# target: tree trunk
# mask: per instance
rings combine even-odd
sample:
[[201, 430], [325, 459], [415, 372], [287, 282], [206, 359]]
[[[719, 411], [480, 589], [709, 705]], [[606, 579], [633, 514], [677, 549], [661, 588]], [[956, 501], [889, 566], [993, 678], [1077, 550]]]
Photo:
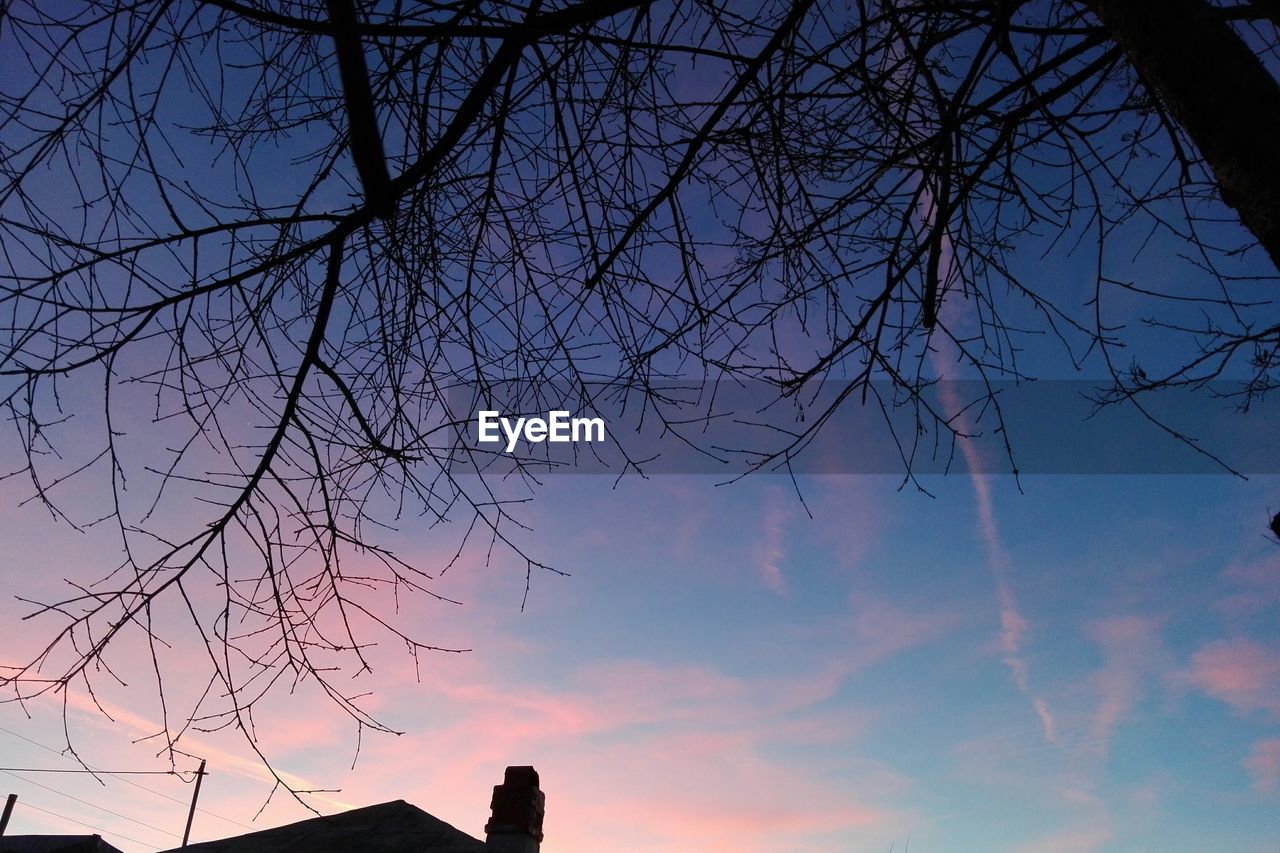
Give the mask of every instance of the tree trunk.
[[363, 46], [358, 28], [358, 19], [354, 0], [326, 0], [349, 124], [349, 149], [362, 184], [366, 205], [378, 218], [388, 218], [394, 213], [395, 199], [391, 191], [390, 180]]
[[1101, 19], [1112, 40], [1124, 50], [1133, 66], [1187, 133], [1213, 171], [1225, 202], [1236, 210], [1243, 224], [1255, 235], [1280, 270], [1280, 87], [1255, 54], [1205, 0], [1083, 0], [1083, 4]]

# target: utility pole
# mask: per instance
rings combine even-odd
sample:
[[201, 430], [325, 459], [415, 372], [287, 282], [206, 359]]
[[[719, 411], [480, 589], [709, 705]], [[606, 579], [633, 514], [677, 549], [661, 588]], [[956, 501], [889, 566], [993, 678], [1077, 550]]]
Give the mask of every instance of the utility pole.
[[5, 832], [17, 799], [17, 794], [9, 793], [2, 814], [0, 817], [0, 836], [3, 836]]
[[199, 795], [203, 778], [205, 774], [206, 761], [202, 759], [196, 774], [195, 786], [181, 846], [184, 848], [188, 846], [189, 837]]

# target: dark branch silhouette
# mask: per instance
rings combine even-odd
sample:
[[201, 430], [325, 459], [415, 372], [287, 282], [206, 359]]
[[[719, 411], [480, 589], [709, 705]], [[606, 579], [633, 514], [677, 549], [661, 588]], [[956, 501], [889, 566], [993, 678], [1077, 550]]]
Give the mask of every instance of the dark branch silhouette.
[[[376, 666], [378, 638], [416, 655], [437, 649], [404, 627], [427, 606], [452, 606], [437, 581], [468, 552], [512, 564], [525, 581], [560, 569], [526, 551], [517, 510], [547, 466], [478, 449], [467, 437], [476, 403], [500, 400], [511, 412], [596, 411], [604, 388], [683, 442], [715, 455], [664, 381], [757, 383], [800, 415], [746, 467], [781, 471], [844, 406], [910, 412], [913, 428], [893, 435], [904, 469], [966, 433], [955, 417], [928, 402], [939, 352], [988, 391], [971, 405], [1000, 414], [993, 382], [1028, 377], [1025, 353], [1105, 374], [1100, 401], [1141, 407], [1149, 392], [1238, 378], [1242, 404], [1275, 389], [1280, 353], [1274, 266], [1280, 258], [1280, 92], [1275, 81], [1276, 3], [1088, 0], [651, 2], [632, 0], [386, 4], [168, 0], [119, 3], [0, 5], [0, 242], [0, 405], [5, 415], [0, 472], [66, 525], [113, 529], [120, 551], [31, 605], [35, 651], [0, 668], [0, 690], [12, 701], [114, 682], [112, 648], [140, 636], [152, 653], [150, 676], [170, 757], [187, 730], [235, 727], [259, 750], [251, 711], [264, 695], [308, 683], [364, 728], [382, 729], [348, 679]], [[205, 691], [180, 707], [173, 700], [166, 637], [184, 629], [204, 648]], [[414, 524], [449, 534], [448, 560], [422, 567], [395, 554], [396, 526]], [[648, 460], [613, 434], [624, 472], [643, 471]]]
[[1212, 170], [1224, 201], [1233, 208], [1270, 256], [1273, 263], [1280, 267], [1280, 160], [1274, 156], [1274, 140], [1280, 137], [1280, 85], [1260, 59], [1227, 23], [1214, 14], [1214, 7], [1203, 0], [1090, 0], [1086, 5], [1100, 17], [1110, 38], [1120, 45], [1142, 79], [1149, 85], [1189, 136]]
[[363, 187], [366, 206], [374, 216], [383, 220], [392, 214], [394, 204], [381, 136], [374, 104], [374, 98], [357, 23], [357, 16], [353, 0], [326, 0], [349, 124], [349, 142], [351, 154]]

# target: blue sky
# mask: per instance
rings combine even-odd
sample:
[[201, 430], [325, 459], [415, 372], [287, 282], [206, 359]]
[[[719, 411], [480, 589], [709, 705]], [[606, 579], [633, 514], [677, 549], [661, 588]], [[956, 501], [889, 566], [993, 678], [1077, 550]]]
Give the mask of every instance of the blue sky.
[[[990, 517], [967, 475], [926, 478], [931, 498], [888, 477], [816, 476], [799, 482], [815, 518], [808, 519], [786, 479], [765, 476], [722, 488], [710, 477], [553, 477], [530, 509], [531, 542], [553, 548], [572, 577], [537, 576], [522, 614], [523, 571], [474, 557], [449, 570], [438, 590], [467, 602], [409, 613], [429, 638], [475, 651], [423, 659], [420, 683], [395, 649], [376, 656], [374, 705], [403, 736], [366, 736], [353, 771], [354, 730], [305, 687], [259, 714], [261, 742], [281, 770], [340, 791], [313, 800], [322, 811], [402, 797], [478, 835], [486, 816], [488, 790], [508, 762], [536, 764], [548, 795], [547, 850], [589, 850], [605, 834], [628, 833], [627, 849], [783, 850], [890, 849], [1091, 850], [1268, 850], [1280, 834], [1280, 660], [1278, 547], [1263, 534], [1276, 478], [1055, 476], [986, 479]], [[181, 831], [182, 807], [131, 786], [58, 775], [5, 776], [21, 799], [11, 831], [62, 831], [66, 822], [23, 807], [28, 804], [158, 846], [163, 835], [31, 784], [36, 781], [162, 829]], [[111, 725], [78, 700], [68, 711], [87, 761], [119, 770], [160, 766], [146, 745], [129, 746], [155, 719], [131, 691], [105, 689], [102, 701], [120, 709]], [[201, 802], [212, 813], [248, 824], [270, 789], [235, 737], [197, 734], [186, 748], [211, 760]], [[48, 585], [66, 537], [42, 538], [40, 511], [30, 506], [3, 519], [5, 542], [46, 542], [37, 560], [26, 548], [7, 548], [0, 569], [23, 589]], [[61, 736], [55, 707], [38, 702], [29, 721], [11, 704], [3, 712], [5, 766], [73, 766], [13, 735], [57, 747]], [[306, 814], [278, 794], [255, 825], [274, 825]], [[194, 837], [216, 837], [240, 830], [214, 816], [199, 815]], [[191, 787], [160, 776], [143, 782], [182, 800]], [[20, 609], [6, 601], [6, 625]]]
[[[547, 797], [545, 851], [903, 851], [1274, 851], [1280, 843], [1280, 545], [1266, 530], [1280, 503], [1280, 476], [971, 474], [1005, 467], [987, 448], [961, 452], [952, 473], [912, 481], [832, 470], [815, 454], [798, 480], [759, 474], [728, 485], [711, 476], [550, 475], [532, 494], [505, 482], [526, 530], [512, 533], [523, 548], [569, 574], [532, 573], [508, 551], [469, 547], [446, 573], [459, 531], [405, 516], [378, 541], [436, 574], [430, 590], [460, 603], [369, 594], [365, 602], [416, 638], [468, 652], [411, 655], [384, 634], [366, 651], [373, 671], [346, 680], [362, 706], [401, 735], [362, 732], [309, 682], [279, 685], [254, 711], [255, 741], [276, 770], [320, 813], [402, 798], [480, 836], [492, 788], [508, 763], [536, 765]], [[94, 688], [0, 706], [0, 767], [0, 790], [20, 794], [10, 833], [99, 832], [128, 852], [176, 845], [198, 758], [209, 762], [192, 837], [205, 840], [304, 818], [312, 812], [279, 790], [237, 731], [187, 731], [175, 776], [84, 777], [64, 754], [68, 736], [84, 763], [108, 770], [165, 771], [162, 711], [150, 679], [152, 654], [163, 664], [170, 709], [189, 709], [205, 689], [199, 642], [177, 606], [156, 616], [169, 644], [152, 647], [133, 629], [115, 640]], [[49, 619], [22, 620], [33, 606], [120, 563], [120, 533], [100, 524], [77, 531], [52, 516], [18, 477], [0, 480], [0, 665], [29, 660], [48, 637]], [[1041, 222], [1007, 259], [1014, 275], [1088, 324], [1099, 266], [1090, 219]], [[1217, 284], [1186, 261], [1187, 242], [1136, 217], [1114, 231], [1104, 255], [1106, 275], [1185, 296], [1216, 295]], [[1099, 323], [1125, 326], [1129, 350], [1156, 367], [1179, 364], [1196, 342], [1142, 325], [1143, 316], [1185, 321], [1185, 303], [1157, 305], [1120, 288], [1104, 288]], [[253, 145], [254, 190], [269, 204], [291, 204], [312, 171], [288, 171], [292, 155], [329, 140], [340, 123], [318, 122], [272, 144]], [[116, 388], [118, 443], [140, 467], [167, 459], [177, 427], [156, 423], [153, 387]], [[1023, 371], [1054, 379], [1104, 376], [1096, 350], [1080, 371], [1041, 330], [1035, 307], [1009, 298], [1003, 318], [1036, 331], [1014, 337]], [[737, 247], [724, 246], [735, 199], [693, 185], [686, 200], [711, 267], [732, 265]], [[235, 195], [241, 166], [192, 133], [181, 162], [160, 162], [197, 183], [199, 196]], [[68, 378], [60, 390], [79, 418], [65, 427], [69, 457], [101, 447], [100, 375]], [[238, 431], [263, 427], [262, 414], [241, 398], [224, 408], [229, 444], [193, 449], [189, 469], [227, 468], [232, 444], [250, 460], [256, 447]], [[1251, 254], [1218, 258], [1239, 300], [1263, 294], [1252, 318], [1273, 321], [1275, 272]], [[209, 522], [208, 491], [173, 483], [151, 519], [155, 529], [193, 530]], [[63, 509], [80, 522], [102, 517], [105, 473], [58, 486]], [[808, 365], [824, 332], [784, 318], [768, 342]], [[932, 376], [968, 376], [940, 340], [911, 335], [906, 345]], [[44, 174], [40, 197], [74, 223], [80, 171]], [[356, 184], [345, 162], [308, 202], [327, 212], [347, 210]], [[976, 302], [955, 289], [942, 302], [944, 325], [961, 335], [974, 332]], [[163, 92], [171, 123], [192, 123], [204, 108], [184, 81]], [[497, 300], [524, 285], [499, 273], [486, 284], [494, 315], [522, 314], [531, 299]], [[727, 76], [679, 65], [673, 91], [713, 93]], [[675, 279], [675, 252], [656, 245], [643, 272], [665, 284]], [[145, 228], [166, 226], [150, 184], [131, 195]], [[148, 268], [164, 289], [189, 280], [178, 252]], [[217, 585], [197, 570], [188, 594], [200, 612], [219, 606]], [[117, 370], [150, 370], [166, 342], [121, 355]], [[1200, 225], [1233, 246], [1246, 238], [1232, 223]], [[267, 335], [295, 363], [294, 327]], [[242, 320], [231, 296], [200, 310]], [[0, 446], [0, 473], [20, 468], [12, 443]], [[128, 511], [144, 508], [154, 494], [141, 487], [125, 497]], [[457, 281], [443, 277], [447, 311], [458, 311]], [[772, 227], [761, 210], [744, 218], [747, 232]], [[1028, 169], [1029, 182], [1053, 184], [1061, 173]], [[636, 199], [619, 197], [610, 215], [625, 218]], [[219, 362], [206, 361], [206, 382], [221, 381]], [[552, 301], [579, 302], [573, 282]], [[274, 375], [258, 401], [277, 401]], [[578, 216], [563, 198], [547, 209]], [[505, 262], [500, 234], [489, 263]], [[649, 194], [649, 175], [626, 192]], [[409, 143], [391, 128], [389, 148]], [[508, 329], [489, 343], [512, 344]]]

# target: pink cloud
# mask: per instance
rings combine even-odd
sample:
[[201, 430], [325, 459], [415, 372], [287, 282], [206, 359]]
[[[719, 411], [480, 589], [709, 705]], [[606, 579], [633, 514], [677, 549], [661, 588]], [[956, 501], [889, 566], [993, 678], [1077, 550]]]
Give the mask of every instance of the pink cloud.
[[1280, 786], [1280, 739], [1259, 740], [1254, 743], [1248, 756], [1242, 761], [1242, 765], [1252, 777], [1254, 790], [1263, 793], [1275, 792]]
[[1229, 566], [1222, 574], [1223, 583], [1232, 590], [1214, 603], [1214, 609], [1229, 621], [1235, 621], [1280, 605], [1280, 568], [1272, 554], [1264, 558], [1251, 561], [1238, 561]]
[[[473, 834], [482, 834], [490, 791], [505, 764], [530, 762], [540, 767], [548, 794], [548, 849], [565, 852], [599, 850], [599, 841], [625, 828], [629, 850], [726, 850], [823, 849], [831, 836], [882, 847], [909, 834], [911, 822], [888, 801], [911, 788], [906, 777], [856, 753], [866, 719], [849, 709], [825, 706], [846, 676], [846, 666], [826, 666], [807, 673], [744, 678], [693, 665], [665, 666], [640, 660], [590, 664], [568, 672], [560, 685], [514, 683], [476, 656], [449, 679], [400, 690], [400, 706], [429, 710], [433, 719], [400, 738], [366, 735], [360, 764], [349, 772], [350, 749], [333, 750], [331, 731], [284, 707], [265, 708], [257, 718], [265, 733], [292, 724], [291, 745], [318, 744], [312, 754], [296, 753], [288, 780], [299, 787], [315, 787], [306, 777], [342, 784], [343, 792], [309, 799], [325, 813], [401, 796]], [[207, 808], [246, 820], [264, 800], [271, 782], [234, 732], [190, 736], [186, 748], [209, 759], [213, 773], [201, 797]], [[156, 722], [120, 706], [109, 706], [113, 724], [81, 696], [71, 706], [90, 730], [111, 731], [123, 754], [138, 749], [127, 742], [157, 729]], [[279, 795], [257, 825], [268, 826], [306, 817], [304, 809]], [[789, 744], [810, 749], [837, 746], [841, 760], [829, 762], [792, 756]], [[203, 817], [197, 823], [197, 840], [228, 833], [227, 826]]]
[[[979, 530], [987, 549], [989, 567], [994, 579], [1001, 627], [1000, 640], [1003, 661], [1010, 671], [1016, 687], [1030, 702], [1040, 722], [1045, 740], [1056, 746], [1062, 746], [1057, 734], [1058, 728], [1047, 700], [1030, 689], [1029, 666], [1021, 649], [1029, 626], [1019, 607], [1011, 580], [1013, 561], [1005, 546], [997, 523], [988, 475], [981, 473], [985, 468], [979, 450], [972, 442], [960, 439], [959, 446], [967, 467], [977, 503]], [[944, 382], [941, 386], [941, 399], [946, 410], [955, 420], [955, 427], [964, 433], [968, 428], [962, 401], [956, 398], [953, 388]], [[936, 370], [945, 379], [943, 349], [955, 349], [942, 345], [930, 353]]]
[[[807, 673], [741, 679], [708, 668], [686, 665], [667, 667], [639, 660], [592, 664], [567, 673], [561, 686], [518, 684], [479, 672], [464, 683], [445, 683], [424, 689], [420, 702], [436, 706], [445, 720], [396, 741], [375, 740], [356, 774], [371, 793], [398, 787], [400, 795], [472, 832], [479, 833], [486, 816], [486, 792], [505, 763], [527, 761], [537, 764], [548, 794], [548, 848], [566, 852], [600, 850], [600, 840], [626, 832], [626, 850], [726, 850], [823, 849], [824, 843], [802, 839], [830, 834], [878, 842], [906, 836], [908, 823], [888, 801], [911, 786], [904, 776], [872, 761], [858, 758], [856, 747], [866, 721], [848, 708], [825, 707], [846, 675], [841, 667], [829, 666]], [[839, 746], [839, 762], [797, 758], [785, 747], [824, 747]]]
[[688, 731], [697, 730], [720, 731], [780, 726], [789, 715], [799, 713], [832, 697], [847, 674], [847, 666], [834, 664], [806, 673], [741, 680], [704, 667], [688, 665], [664, 666], [638, 660], [595, 663], [577, 668], [560, 688], [513, 683], [479, 673], [479, 679], [438, 684], [429, 692], [446, 701], [453, 720], [443, 730], [446, 739], [514, 747], [523, 742], [566, 742], [592, 736], [619, 735], [641, 728], [665, 727]]
[[811, 769], [766, 757], [760, 732], [651, 733], [575, 755], [546, 777], [560, 778], [561, 809], [574, 809], [554, 826], [557, 851], [588, 851], [601, 849], [600, 838], [618, 838], [618, 847], [632, 851], [685, 849], [765, 851], [783, 849], [824, 849], [812, 836], [837, 835], [843, 840], [888, 840], [905, 835], [907, 822], [902, 814], [884, 807], [877, 788], [897, 786], [896, 774], [865, 761], [857, 768], [860, 782], [823, 782]]
[[1167, 665], [1167, 656], [1160, 638], [1160, 621], [1152, 617], [1129, 615], [1101, 620], [1092, 626], [1090, 633], [1102, 650], [1105, 663], [1092, 680], [1098, 695], [1098, 703], [1091, 722], [1092, 744], [1105, 756], [1114, 729], [1144, 697], [1147, 683], [1154, 673]]
[[1196, 652], [1182, 678], [1193, 686], [1245, 713], [1260, 711], [1274, 715], [1280, 715], [1280, 653], [1247, 639], [1216, 640]]
[[939, 610], [920, 612], [900, 607], [882, 596], [856, 593], [850, 597], [854, 610], [852, 626], [855, 641], [849, 659], [850, 671], [875, 665], [903, 651], [918, 647], [943, 636], [961, 622], [961, 614], [953, 611]]
[[822, 490], [813, 509], [816, 523], [808, 526], [806, 534], [815, 527], [817, 536], [828, 546], [835, 564], [845, 569], [854, 569], [860, 566], [874, 547], [885, 523], [886, 503], [873, 492], [884, 484], [863, 478], [844, 476], [821, 477]]
[[779, 595], [786, 595], [787, 586], [781, 563], [786, 555], [786, 529], [793, 513], [780, 489], [769, 489], [764, 513], [761, 522], [761, 535], [755, 549], [755, 560], [763, 581], [770, 590]]
[[1018, 803], [1022, 813], [1037, 815], [1033, 831], [1043, 833], [1006, 848], [1021, 851], [1093, 851], [1113, 844], [1115, 796], [1100, 794], [1098, 783], [1087, 764], [1070, 752], [1047, 742], [1029, 720], [1021, 719], [960, 742], [955, 751], [955, 772], [965, 785], [990, 787], [997, 790], [992, 802]]
[[[97, 729], [110, 736], [90, 738], [95, 746], [107, 746], [110, 751], [89, 757], [82, 752], [92, 766], [102, 767], [124, 762], [112, 762], [111, 757], [128, 755], [125, 744], [152, 743], [151, 752], [158, 753], [164, 742], [151, 740], [161, 728], [160, 723], [121, 705], [97, 698], [96, 702], [81, 692], [71, 691], [66, 694], [66, 705], [69, 713], [74, 713], [85, 735]], [[209, 733], [187, 733], [177, 747], [181, 752], [177, 760], [177, 769], [188, 772], [194, 770], [200, 759], [206, 759], [219, 775], [232, 774], [241, 780], [270, 786], [274, 781], [270, 772], [256, 756], [247, 755], [242, 743], [236, 736], [230, 743], [220, 744]], [[313, 746], [330, 735], [330, 725], [324, 721], [302, 720], [291, 714], [288, 719], [296, 730], [292, 738], [294, 744], [309, 743]], [[274, 770], [283, 782], [298, 790], [317, 790], [323, 787], [274, 763]], [[322, 794], [314, 798], [318, 803], [344, 808], [351, 807], [345, 801]], [[45, 707], [42, 713], [57, 712], [51, 707]], [[161, 756], [157, 769], [168, 760]], [[78, 751], [85, 747], [82, 743], [77, 746]], [[58, 700], [46, 700], [49, 705]], [[185, 760], [181, 754], [192, 756]]]
[[1086, 853], [1104, 848], [1114, 842], [1114, 834], [1108, 826], [1090, 821], [1086, 821], [1078, 825], [1073, 825], [1038, 838], [1033, 842], [1017, 849], [1028, 853]]
[[[1004, 660], [1019, 691], [1028, 699], [1040, 722], [1045, 739], [1054, 746], [1061, 746], [1057, 733], [1057, 726], [1047, 700], [1030, 689], [1029, 666], [1022, 652], [1022, 643], [1029, 626], [1018, 605], [1011, 580], [1013, 562], [1005, 547], [997, 523], [985, 461], [974, 442], [960, 439], [958, 445], [968, 471], [977, 502], [979, 529], [987, 549], [990, 569], [994, 578], [1001, 625], [1000, 639]], [[944, 227], [940, 242], [940, 278], [936, 307], [941, 321], [937, 333], [930, 337], [929, 359], [935, 374], [942, 382], [940, 400], [952, 426], [961, 434], [971, 431], [964, 401], [957, 399], [954, 388], [945, 381], [954, 377], [950, 366], [966, 362], [957, 340], [965, 327], [973, 324], [973, 312], [955, 293], [947, 300], [946, 293], [956, 281], [960, 273], [948, 229]], [[937, 214], [933, 186], [924, 186], [921, 192], [915, 217], [921, 230], [933, 229]]]

